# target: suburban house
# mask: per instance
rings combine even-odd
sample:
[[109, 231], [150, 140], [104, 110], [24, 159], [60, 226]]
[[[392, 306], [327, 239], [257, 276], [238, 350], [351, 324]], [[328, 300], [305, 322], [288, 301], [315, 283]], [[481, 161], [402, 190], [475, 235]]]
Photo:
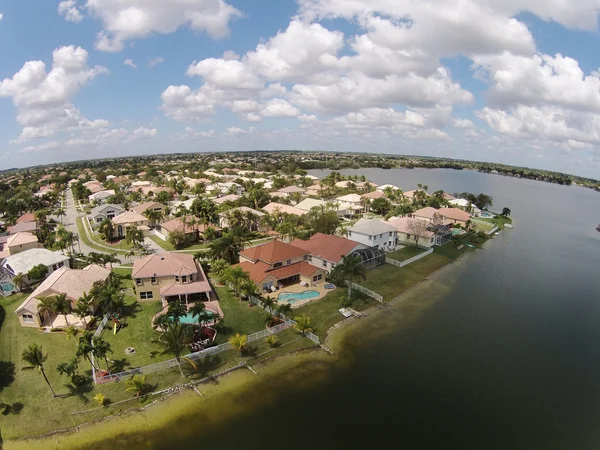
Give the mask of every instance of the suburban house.
[[[242, 207], [233, 208], [225, 212], [219, 213], [219, 223], [220, 227], [225, 228], [230, 227], [229, 219], [235, 214], [241, 213], [245, 215], [249, 215], [251, 214], [259, 218], [267, 215], [263, 212], [244, 206], [240, 206]], [[255, 231], [266, 232], [270, 229], [266, 226], [259, 224], [249, 226], [250, 231]], [[240, 213], [236, 213], [237, 210]]]
[[1, 265], [11, 278], [20, 273], [25, 275], [25, 283], [30, 284], [41, 279], [30, 280], [26, 274], [34, 267], [40, 264], [44, 264], [47, 268], [46, 277], [50, 274], [64, 266], [69, 267], [69, 257], [63, 254], [55, 252], [42, 248], [35, 248], [5, 257]]
[[347, 228], [348, 238], [352, 240], [363, 244], [367, 246], [384, 249], [385, 248], [395, 248], [397, 237], [397, 232], [395, 227], [379, 220], [363, 218], [359, 220], [351, 227]]
[[[80, 270], [63, 267], [51, 273], [15, 311], [22, 326], [33, 327], [49, 326], [62, 327], [66, 326], [62, 315], [49, 317], [45, 314], [43, 318], [38, 311], [39, 299], [60, 294], [66, 294], [73, 308], [78, 300], [85, 293], [90, 291], [96, 282], [105, 282], [110, 274], [110, 270], [100, 266], [92, 264]], [[67, 318], [69, 324], [80, 327], [84, 325], [79, 318], [69, 314]]]
[[343, 196], [337, 197], [336, 200], [344, 210], [351, 214], [364, 212], [365, 206], [364, 208], [363, 200], [360, 195], [356, 194], [348, 194]]
[[89, 215], [89, 220], [93, 227], [96, 227], [102, 222], [106, 219], [111, 220], [116, 216], [124, 212], [124, 210], [122, 206], [111, 204], [105, 204], [103, 205], [99, 205], [92, 209]]
[[26, 212], [16, 220], [16, 224], [23, 222], [32, 222], [36, 221], [34, 213], [30, 212]]
[[[412, 190], [405, 192], [404, 191], [404, 195], [407, 199], [412, 200], [415, 198], [415, 194], [420, 191], [422, 191], [423, 190], [418, 189], [416, 190]], [[427, 197], [428, 194], [424, 191], [422, 192], [424, 192]]]
[[23, 252], [27, 250], [34, 249], [41, 247], [38, 241], [38, 238], [34, 234], [25, 232], [18, 232], [8, 237], [5, 247], [8, 251], [8, 255], [14, 255], [18, 253]]
[[222, 231], [219, 227], [211, 224], [195, 223], [194, 225], [190, 225], [190, 221], [192, 220], [193, 216], [186, 216], [184, 217], [177, 217], [171, 220], [161, 223], [159, 231], [158, 229], [156, 235], [164, 240], [168, 240], [172, 231], [179, 231], [188, 234], [194, 234], [199, 238], [207, 228], [211, 228], [218, 233]]
[[242, 198], [238, 195], [234, 194], [230, 194], [222, 197], [220, 197], [213, 199], [214, 203], [220, 205], [226, 202], [234, 202]]
[[278, 214], [276, 213], [285, 214], [290, 214], [299, 216], [306, 215], [307, 211], [300, 209], [296, 207], [274, 202], [272, 202], [261, 208], [269, 214]]
[[104, 203], [107, 199], [115, 194], [115, 190], [105, 190], [89, 195], [88, 198], [89, 202], [92, 203], [90, 202]]
[[361, 198], [365, 198], [371, 200], [371, 201], [377, 199], [386, 197], [384, 193], [382, 191], [376, 190], [375, 191], [369, 192], [361, 195]]
[[415, 238], [415, 231], [413, 227], [411, 230], [411, 221], [418, 220], [413, 218], [405, 217], [393, 217], [385, 223], [396, 228], [397, 232], [397, 244], [408, 245], [416, 245], [428, 248], [434, 245], [443, 245], [451, 239], [452, 235], [452, 231], [448, 226], [431, 222], [427, 225], [427, 229], [422, 231], [418, 239]]
[[438, 210], [436, 208], [430, 207], [425, 207], [413, 212], [412, 215], [415, 218], [428, 221], [432, 221], [435, 215], [438, 214]]
[[347, 210], [343, 207], [336, 201], [327, 201], [310, 198], [306, 198], [296, 205], [295, 204], [295, 208], [303, 210], [309, 212], [313, 208], [324, 208], [325, 210], [329, 210], [336, 211], [339, 217], [343, 216], [347, 214]]
[[288, 186], [271, 193], [272, 198], [273, 197], [280, 197], [284, 198], [288, 197], [292, 194], [298, 193], [296, 194], [304, 195], [306, 191], [306, 189], [296, 186], [291, 185], [293, 186]]
[[244, 188], [240, 185], [234, 182], [223, 182], [221, 183], [217, 183], [219, 191], [223, 194], [234, 194], [239, 196], [240, 195], [244, 192]]
[[155, 211], [160, 211], [164, 216], [167, 206], [157, 202], [151, 201], [150, 202], [146, 202], [131, 208], [131, 210], [137, 213], [142, 215], [146, 214], [146, 212], [150, 210]]
[[471, 218], [470, 214], [458, 208], [454, 208], [442, 207], [438, 211], [442, 218], [455, 224], [459, 224], [464, 226]]
[[8, 228], [9, 234], [14, 234], [22, 232], [29, 233], [34, 233], [39, 230], [38, 222], [34, 221], [23, 221], [17, 223], [13, 226]]
[[268, 243], [248, 248], [239, 253], [241, 262], [237, 265], [249, 274], [250, 278], [258, 287], [262, 291], [271, 291], [277, 287], [281, 287], [302, 282], [310, 284], [317, 283], [325, 279], [326, 273], [324, 269], [316, 267], [308, 262], [309, 258], [309, 252], [300, 248], [277, 240]]
[[93, 180], [82, 184], [93, 194], [97, 193], [106, 189], [104, 187], [100, 182]]
[[195, 261], [193, 255], [182, 253], [162, 253], [148, 256], [142, 259], [136, 260], [133, 265], [132, 276], [134, 283], [137, 299], [141, 301], [148, 300], [161, 300], [164, 308], [169, 302], [178, 300], [183, 302], [187, 305], [191, 302], [211, 302], [206, 304], [207, 309], [222, 314], [217, 302], [211, 286], [200, 264]]
[[344, 256], [348, 255], [359, 249], [368, 248], [363, 244], [339, 236], [317, 233], [308, 240], [295, 239], [289, 244], [309, 252], [308, 262], [313, 266], [324, 269], [329, 272], [337, 265], [342, 263]]
[[449, 204], [453, 206], [451, 207], [459, 208], [472, 214], [478, 216], [481, 212], [482, 211], [470, 202], [468, 200], [459, 198], [460, 199], [449, 200]]
[[389, 184], [382, 184], [384, 185], [377, 186], [376, 189], [378, 191], [383, 192], [389, 189], [394, 190], [401, 190], [401, 188], [395, 185]]
[[149, 221], [146, 217], [134, 211], [126, 211], [112, 218], [113, 227], [114, 225], [113, 237], [118, 238], [126, 237], [126, 229], [132, 226], [137, 226], [139, 230], [143, 231], [145, 237], [149, 234], [150, 229], [148, 225]]

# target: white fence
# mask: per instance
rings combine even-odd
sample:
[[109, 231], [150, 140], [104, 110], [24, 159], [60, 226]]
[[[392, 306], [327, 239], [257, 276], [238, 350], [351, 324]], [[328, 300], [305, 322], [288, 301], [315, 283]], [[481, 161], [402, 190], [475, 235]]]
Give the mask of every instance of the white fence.
[[369, 289], [355, 283], [350, 283], [350, 282], [346, 280], [345, 282], [346, 286], [350, 286], [351, 288], [364, 294], [378, 301], [383, 303], [383, 296]]
[[434, 251], [433, 248], [429, 248], [428, 250], [409, 259], [402, 261], [400, 261], [386, 257], [386, 263], [388, 263], [394, 265], [398, 267], [403, 267], [412, 263], [426, 256], [430, 255]]
[[498, 232], [499, 227], [497, 226], [496, 225], [493, 229], [488, 232], [487, 233], [488, 236], [490, 236], [496, 232], [497, 230]]
[[[177, 367], [178, 363], [176, 359], [172, 359], [142, 367], [132, 369], [118, 373], [96, 378], [94, 380], [96, 384], [101, 384], [118, 381], [136, 374], [148, 374], [162, 371]], [[231, 345], [227, 342], [217, 346], [211, 347], [201, 351], [185, 355], [180, 359], [198, 360], [232, 349]], [[256, 341], [269, 335], [278, 333], [293, 326], [295, 322], [291, 320], [287, 320], [278, 325], [247, 336], [247, 343]]]
[[[318, 336], [309, 331], [304, 331], [304, 335], [318, 345], [320, 345], [320, 340]], [[297, 324], [297, 322], [289, 318], [275, 310], [271, 312], [282, 318], [286, 323], [289, 322], [292, 326]], [[264, 309], [265, 307], [260, 299], [253, 296], [248, 297], [252, 303], [257, 305]]]

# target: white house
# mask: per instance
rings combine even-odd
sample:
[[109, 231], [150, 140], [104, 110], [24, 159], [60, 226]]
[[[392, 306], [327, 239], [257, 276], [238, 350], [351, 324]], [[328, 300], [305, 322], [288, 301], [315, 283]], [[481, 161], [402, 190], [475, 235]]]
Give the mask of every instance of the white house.
[[375, 189], [378, 191], [384, 192], [383, 191], [387, 190], [387, 188], [389, 188], [393, 190], [402, 190], [399, 187], [391, 184], [386, 184], [375, 187], [377, 188]]
[[343, 196], [337, 197], [336, 200], [340, 205], [344, 209], [348, 211], [348, 213], [359, 213], [364, 212], [364, 208], [362, 199], [360, 195], [356, 194], [348, 194]]
[[272, 193], [271, 192], [271, 196], [276, 197], [280, 197], [285, 198], [291, 195], [292, 194], [297, 193], [301, 195], [305, 195], [306, 189], [296, 186], [288, 186], [283, 188], [282, 188]]
[[92, 209], [89, 215], [89, 220], [93, 227], [97, 227], [103, 220], [107, 219], [112, 220], [116, 216], [124, 212], [124, 208], [118, 205], [110, 204], [103, 204], [105, 205], [100, 205]]
[[321, 208], [322, 206], [326, 210], [331, 210], [337, 212], [338, 216], [343, 216], [348, 213], [346, 208], [342, 207], [338, 202], [332, 201], [327, 201], [316, 199], [310, 198], [306, 198], [296, 205], [294, 206], [298, 209], [303, 210], [307, 212], [316, 207]]
[[69, 268], [69, 257], [63, 254], [53, 252], [43, 248], [37, 248], [28, 250], [6, 257], [2, 263], [2, 267], [6, 270], [11, 278], [20, 273], [25, 275], [25, 282], [29, 284], [41, 279], [31, 280], [27, 277], [27, 273], [34, 267], [40, 264], [46, 265], [47, 269], [46, 276], [63, 267]]
[[88, 197], [90, 203], [96, 201], [94, 202], [100, 203], [104, 203], [107, 199], [115, 194], [115, 190], [103, 190], [90, 195]]
[[348, 235], [348, 239], [364, 244], [370, 247], [383, 248], [395, 248], [397, 237], [397, 231], [395, 227], [375, 219], [366, 219], [364, 218], [359, 220], [351, 227], [347, 229]]

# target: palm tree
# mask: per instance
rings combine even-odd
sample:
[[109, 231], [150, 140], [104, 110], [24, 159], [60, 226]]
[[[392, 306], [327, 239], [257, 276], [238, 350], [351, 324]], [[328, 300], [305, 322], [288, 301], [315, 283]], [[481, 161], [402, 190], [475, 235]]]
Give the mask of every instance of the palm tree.
[[139, 398], [141, 394], [145, 391], [147, 387], [146, 382], [146, 375], [140, 374], [135, 374], [130, 380], [126, 380], [126, 384], [127, 388], [124, 390], [127, 392], [134, 392], [136, 398]]
[[80, 357], [82, 356], [86, 358], [90, 363], [93, 368], [97, 368], [92, 360], [90, 355], [93, 354], [93, 348], [90, 341], [90, 336], [87, 334], [79, 338], [78, 344], [76, 352], [76, 355]]
[[108, 353], [113, 353], [110, 343], [107, 342], [101, 338], [94, 337], [92, 341], [93, 345], [92, 344], [93, 349], [92, 351], [95, 357], [104, 359], [107, 367], [107, 371], [108, 371], [110, 375], [110, 369], [107, 357]]
[[67, 340], [68, 340], [75, 337], [79, 334], [79, 329], [74, 326], [69, 326], [66, 330], [66, 334]]
[[312, 331], [311, 324], [311, 318], [305, 314], [301, 316], [296, 317], [293, 319], [297, 322], [295, 326], [295, 327], [300, 333], [305, 334], [306, 332], [310, 332]]
[[68, 324], [67, 316], [71, 311], [71, 303], [66, 294], [62, 293], [63, 294], [57, 294], [54, 298], [54, 304], [55, 312], [64, 316], [67, 327], [69, 327], [69, 322]]
[[152, 226], [156, 226], [164, 216], [164, 215], [163, 211], [159, 209], [155, 210], [154, 209], [150, 209], [145, 212], [145, 215], [149, 220]]
[[17, 286], [19, 290], [23, 290], [24, 286], [26, 286], [25, 280], [25, 276], [23, 273], [19, 272], [13, 278], [13, 283]]
[[62, 224], [62, 217], [65, 216], [66, 212], [63, 208], [58, 208], [55, 212], [55, 214], [59, 219]]
[[511, 211], [510, 208], [506, 207], [505, 206], [502, 210], [501, 216], [507, 217], [511, 215]]
[[144, 239], [143, 232], [138, 229], [137, 225], [134, 224], [126, 228], [126, 242], [136, 248], [142, 243]]
[[52, 316], [56, 313], [55, 300], [53, 297], [44, 297], [39, 299], [38, 298], [39, 302], [37, 308], [38, 313], [41, 316], [46, 315], [50, 323], [51, 329], [53, 329], [53, 323]]
[[87, 329], [87, 323], [85, 319], [89, 312], [90, 304], [91, 299], [88, 301], [89, 294], [85, 293], [78, 301], [74, 310], [75, 314], [81, 319], [86, 327]]
[[102, 221], [98, 229], [99, 233], [104, 239], [107, 242], [111, 241], [113, 237], [114, 233], [114, 226], [111, 220], [107, 218]]
[[30, 345], [22, 352], [22, 360], [30, 365], [27, 368], [35, 369], [42, 374], [52, 393], [52, 397], [57, 397], [46, 375], [44, 368], [44, 363], [47, 359], [48, 355], [43, 353], [42, 347], [34, 343]]
[[349, 282], [348, 289], [348, 299], [352, 298], [351, 297], [351, 286], [354, 280], [366, 280], [366, 269], [362, 263], [362, 260], [359, 255], [355, 254], [351, 254], [344, 257], [344, 258], [339, 270], [348, 281]]
[[117, 254], [115, 253], [111, 253], [113, 254], [103, 254], [101, 260], [103, 265], [107, 265], [108, 264], [110, 268], [111, 271], [113, 269], [112, 264], [115, 263], [120, 263], [121, 261], [117, 258]]
[[268, 311], [270, 313], [272, 313], [273, 309], [273, 308], [276, 304], [277, 303], [276, 300], [270, 297], [266, 297], [262, 299], [262, 304], [264, 309]]
[[103, 260], [104, 254], [99, 253], [95, 252], [90, 252], [85, 258], [87, 263], [90, 264], [98, 264], [98, 265], [103, 263]]
[[292, 307], [291, 304], [287, 303], [283, 303], [278, 306], [277, 310], [280, 315], [287, 316], [292, 311]]
[[247, 345], [247, 335], [242, 335], [238, 333], [236, 333], [236, 334], [230, 337], [228, 341], [229, 344], [235, 349], [239, 350], [242, 355]]
[[232, 231], [223, 234], [222, 237], [213, 241], [209, 245], [209, 255], [214, 259], [223, 259], [232, 264], [236, 264], [239, 260], [239, 252], [243, 250], [244, 246], [244, 240], [240, 234]]
[[168, 324], [165, 332], [156, 340], [154, 342], [162, 346], [163, 350], [160, 354], [167, 354], [169, 353], [174, 355], [181, 375], [185, 379], [181, 366], [181, 357], [187, 350], [187, 345], [192, 337], [190, 332], [191, 328], [178, 322], [174, 322]]
[[174, 322], [179, 323], [181, 317], [187, 316], [187, 307], [178, 300], [169, 303], [168, 306], [167, 316], [171, 318]]
[[192, 315], [192, 317], [196, 317], [198, 318], [198, 322], [201, 326], [203, 320], [206, 316], [206, 308], [204, 303], [200, 301], [199, 301], [197, 302], [196, 302], [189, 308], [188, 313]]

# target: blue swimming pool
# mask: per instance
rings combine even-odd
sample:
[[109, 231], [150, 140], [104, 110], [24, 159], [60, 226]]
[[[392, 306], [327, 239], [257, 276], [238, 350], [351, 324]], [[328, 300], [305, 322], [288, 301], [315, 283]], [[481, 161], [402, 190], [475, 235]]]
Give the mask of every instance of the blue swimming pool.
[[5, 282], [1, 284], [2, 290], [5, 292], [10, 292], [14, 290], [16, 290], [15, 289], [14, 285], [8, 282]]
[[[189, 313], [187, 315], [180, 318], [180, 323], [189, 324], [196, 324], [198, 323], [197, 316], [193, 316], [191, 315], [193, 314]], [[213, 317], [213, 313], [209, 311], [207, 311], [208, 315], [212, 318]]]
[[277, 298], [278, 301], [286, 301], [291, 304], [293, 304], [301, 300], [306, 300], [314, 298], [319, 297], [320, 293], [315, 290], [308, 290], [303, 292], [298, 293], [286, 292], [279, 294]]

